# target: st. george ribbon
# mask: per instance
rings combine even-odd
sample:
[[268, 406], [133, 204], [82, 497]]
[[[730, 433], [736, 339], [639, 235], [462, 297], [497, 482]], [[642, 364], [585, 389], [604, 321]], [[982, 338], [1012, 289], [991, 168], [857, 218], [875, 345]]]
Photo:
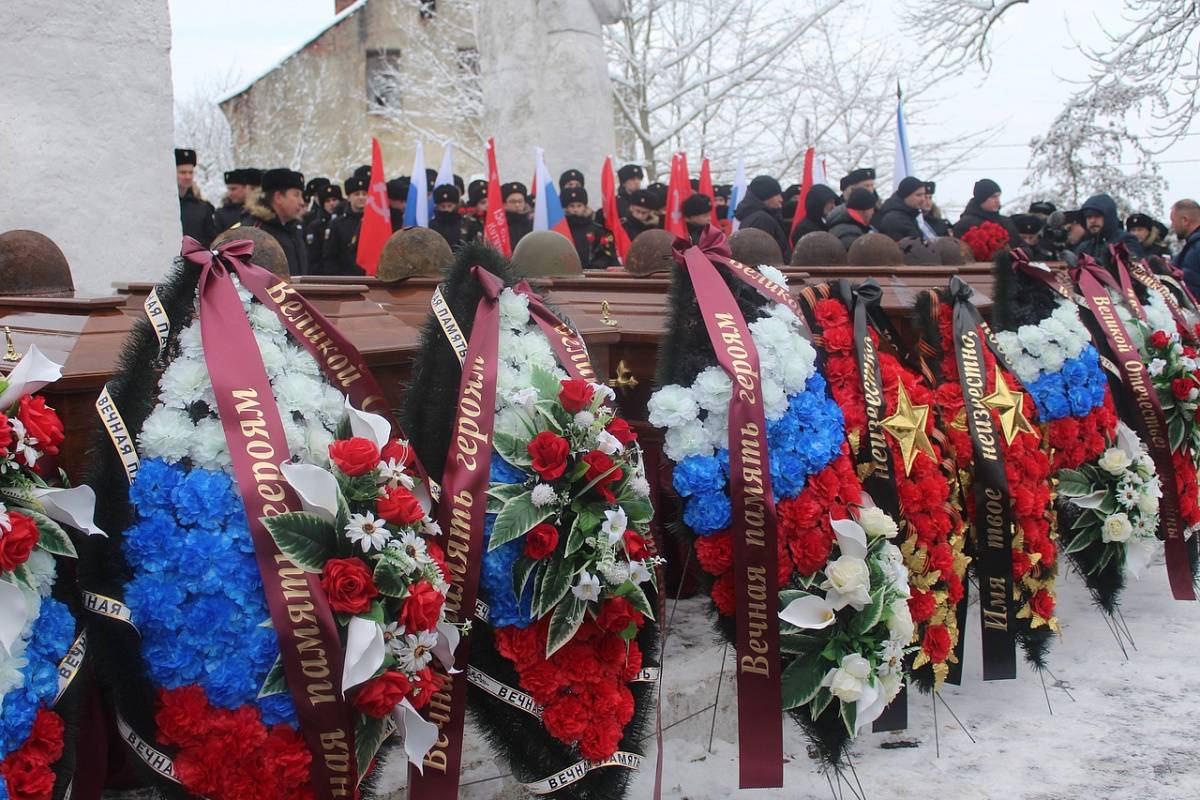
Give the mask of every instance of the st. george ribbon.
[[279, 551], [262, 519], [303, 508], [279, 469], [290, 457], [283, 427], [257, 343], [231, 276], [251, 269], [247, 259], [254, 249], [251, 241], [232, 241], [210, 251], [191, 238], [184, 238], [183, 257], [200, 268], [199, 311], [203, 349], [249, 527], [271, 617], [279, 643], [286, 680], [297, 713], [300, 729], [312, 754], [311, 774], [314, 792], [318, 800], [355, 797], [358, 779], [355, 755], [353, 716], [341, 688], [344, 656], [336, 625], [317, 575], [299, 569]]
[[[457, 626], [469, 621], [474, 613], [483, 553], [483, 535], [491, 461], [496, 392], [500, 314], [498, 300], [504, 285], [499, 277], [476, 265], [471, 272], [482, 287], [462, 367], [456, 415], [442, 478], [442, 493], [438, 512], [450, 586], [445, 603], [446, 621]], [[433, 662], [445, 684], [430, 700], [429, 719], [439, 727], [439, 737], [423, 761], [423, 768], [410, 767], [408, 779], [413, 800], [454, 800], [458, 797], [465, 721], [469, 633], [464, 629], [455, 656], [455, 674], [448, 674]], [[443, 323], [458, 328], [452, 315]]]
[[[1001, 434], [995, 426], [992, 411], [983, 399], [989, 393], [985, 353], [990, 347], [981, 315], [970, 300], [973, 290], [958, 277], [953, 277], [949, 285], [955, 353], [969, 433], [973, 444], [975, 512], [979, 581], [984, 681], [1016, 678], [1016, 643], [1013, 629], [1016, 618], [1014, 610], [1012, 564], [1013, 534], [1012, 504], [1007, 480]], [[992, 350], [997, 362], [1007, 368], [999, 351]]]
[[780, 787], [783, 779], [782, 712], [778, 608], [777, 525], [771, 485], [766, 424], [758, 354], [739, 306], [713, 262], [724, 263], [742, 281], [765, 290], [743, 265], [732, 266], [725, 236], [710, 224], [697, 245], [678, 237], [673, 246], [673, 256], [690, 278], [716, 358], [735, 385], [729, 406], [729, 453], [736, 610], [736, 683], [738, 700], [739, 784], [741, 788]]

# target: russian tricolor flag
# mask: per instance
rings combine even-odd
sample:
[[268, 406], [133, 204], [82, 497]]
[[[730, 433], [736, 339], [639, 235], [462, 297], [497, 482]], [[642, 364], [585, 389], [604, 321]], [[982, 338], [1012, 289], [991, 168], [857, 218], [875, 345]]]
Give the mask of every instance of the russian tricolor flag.
[[533, 231], [550, 230], [557, 231], [569, 240], [574, 241], [562, 207], [555, 183], [551, 178], [544, 162], [544, 150], [535, 146], [535, 159], [536, 163], [535, 178], [536, 198], [533, 227]]
[[417, 141], [404, 218], [404, 227], [429, 227], [430, 212], [423, 144]]
[[731, 222], [731, 231], [737, 231], [741, 222], [733, 216], [739, 204], [746, 194], [747, 190], [747, 184], [743, 157], [739, 155], [735, 177], [731, 190], [731, 195], [727, 213], [727, 217]]

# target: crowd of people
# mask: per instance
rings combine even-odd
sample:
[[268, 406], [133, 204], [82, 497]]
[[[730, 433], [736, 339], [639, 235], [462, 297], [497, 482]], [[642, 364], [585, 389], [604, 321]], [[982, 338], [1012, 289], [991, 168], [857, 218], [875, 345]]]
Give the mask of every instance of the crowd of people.
[[[777, 243], [785, 264], [802, 236], [828, 232], [848, 250], [859, 237], [874, 231], [899, 242], [928, 242], [951, 236], [968, 243], [977, 258], [990, 259], [989, 246], [1024, 247], [1035, 259], [1071, 261], [1085, 253], [1102, 261], [1109, 257], [1109, 245], [1123, 243], [1133, 255], [1169, 259], [1181, 270], [1191, 289], [1200, 294], [1200, 205], [1190, 199], [1179, 200], [1171, 207], [1170, 226], [1142, 212], [1129, 215], [1122, 224], [1114, 199], [1104, 192], [1092, 196], [1077, 209], [1059, 209], [1049, 201], [1033, 201], [1025, 214], [1001, 214], [1002, 189], [993, 179], [976, 180], [971, 198], [956, 223], [946, 219], [935, 202], [936, 183], [908, 176], [889, 197], [881, 198], [875, 188], [876, 174], [872, 168], [855, 168], [839, 181], [840, 193], [820, 183], [803, 192], [799, 183], [783, 188], [777, 179], [763, 174], [751, 180], [735, 208], [731, 209], [732, 185], [715, 185], [711, 195], [700, 192], [696, 179], [677, 210], [694, 241], [714, 218], [729, 233], [735, 227], [761, 229]], [[175, 150], [183, 232], [207, 245], [219, 233], [240, 225], [259, 227], [279, 240], [292, 274], [363, 275], [356, 261], [357, 241], [370, 186], [370, 166], [361, 166], [340, 185], [320, 176], [309, 180], [292, 169], [239, 168], [224, 173], [226, 193], [218, 209], [203, 199], [195, 181], [196, 152], [188, 149]], [[642, 167], [627, 163], [617, 171], [616, 222], [607, 222], [590, 197], [581, 170], [567, 169], [559, 178], [559, 196], [581, 264], [586, 269], [619, 265], [614, 232], [619, 227], [631, 241], [646, 231], [665, 227], [669, 187], [657, 182], [646, 184]], [[490, 186], [482, 179], [465, 183], [457, 174], [451, 184], [435, 185], [437, 171], [427, 170], [424, 178], [433, 204], [428, 226], [443, 236], [452, 248], [482, 236]], [[511, 246], [533, 230], [533, 198], [524, 183], [512, 182], [499, 186]], [[385, 183], [393, 231], [403, 227], [412, 177], [403, 175]], [[1180, 244], [1174, 254], [1167, 241], [1172, 232]]]

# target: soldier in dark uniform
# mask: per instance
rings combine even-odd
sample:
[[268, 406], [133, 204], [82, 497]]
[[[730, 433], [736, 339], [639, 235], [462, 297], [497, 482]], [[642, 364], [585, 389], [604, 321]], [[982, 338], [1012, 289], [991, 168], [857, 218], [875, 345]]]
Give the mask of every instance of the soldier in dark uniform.
[[629, 215], [622, 218], [621, 222], [630, 240], [634, 239], [642, 232], [660, 227], [657, 215], [653, 208], [656, 203], [656, 199], [650, 191], [639, 189], [633, 193], [629, 199]]
[[177, 168], [177, 185], [180, 203], [180, 215], [183, 235], [192, 237], [207, 247], [218, 232], [214, 220], [215, 208], [202, 198], [199, 187], [195, 183], [195, 167], [198, 159], [194, 150], [178, 148], [174, 150]]
[[528, 192], [524, 184], [517, 182], [502, 184], [501, 189], [509, 235], [510, 243], [514, 248], [521, 238], [532, 231], [532, 223], [528, 211]]
[[404, 219], [410, 182], [409, 176], [401, 176], [387, 182], [386, 187], [390, 211], [392, 230], [397, 231], [403, 228]]
[[570, 188], [584, 188], [585, 182], [583, 173], [577, 169], [568, 169], [561, 174], [559, 178], [559, 186], [560, 192]]
[[681, 203], [681, 212], [690, 237], [693, 244], [697, 244], [701, 235], [712, 220], [713, 203], [707, 196], [699, 193], [694, 193]]
[[1162, 223], [1143, 213], [1134, 213], [1125, 220], [1125, 230], [1137, 238], [1147, 256], [1153, 255], [1161, 257], [1170, 257], [1170, 250], [1164, 244], [1162, 230], [1166, 228]]
[[718, 227], [729, 236], [731, 232], [731, 224], [728, 218], [729, 214], [729, 204], [732, 193], [732, 186], [729, 184], [722, 184], [714, 186], [714, 204], [718, 221]]
[[581, 186], [563, 189], [561, 196], [564, 211], [581, 264], [585, 269], [615, 266], [619, 264], [615, 251], [615, 243], [610, 232], [595, 222], [588, 206], [588, 194]]
[[344, 182], [347, 202], [344, 212], [334, 215], [325, 229], [324, 244], [322, 251], [321, 274], [355, 276], [366, 274], [356, 262], [358, 238], [368, 195], [369, 184], [356, 174]]
[[641, 167], [635, 164], [625, 164], [617, 172], [619, 187], [617, 191], [617, 211], [621, 218], [627, 217], [629, 207], [633, 194], [642, 188], [641, 184], [644, 177], [644, 173]]
[[326, 185], [318, 190], [314, 209], [306, 215], [303, 222], [305, 238], [311, 274], [322, 274], [323, 254], [324, 244], [327, 227], [334, 217], [338, 208], [344, 202], [341, 187], [334, 185]]
[[487, 211], [488, 189], [488, 182], [482, 179], [478, 179], [471, 182], [467, 189], [467, 202], [463, 213], [475, 219], [482, 227], [485, 221]]
[[840, 180], [839, 187], [842, 193], [843, 202], [847, 201], [855, 188], [865, 188], [875, 194], [878, 204], [878, 195], [875, 190], [876, 171], [872, 168], [855, 168]]
[[433, 190], [434, 214], [428, 226], [441, 235], [453, 249], [476, 239], [483, 229], [473, 217], [462, 215], [459, 210], [460, 193], [457, 187], [444, 183]]
[[290, 275], [308, 275], [308, 261], [301, 221], [306, 207], [303, 193], [304, 179], [302, 173], [285, 168], [277, 168], [265, 171], [262, 177], [262, 193], [257, 202], [248, 207], [249, 224], [269, 233], [278, 241], [287, 259]]
[[226, 186], [226, 194], [223, 199], [221, 207], [214, 212], [214, 222], [218, 233], [225, 231], [241, 220], [250, 191], [247, 175], [248, 170], [242, 169], [235, 169], [223, 173]]
[[1020, 245], [1029, 255], [1032, 260], [1054, 260], [1054, 252], [1043, 245], [1041, 236], [1045, 226], [1045, 222], [1039, 215], [1032, 213], [1025, 214], [1014, 214], [1010, 218], [1018, 233]]

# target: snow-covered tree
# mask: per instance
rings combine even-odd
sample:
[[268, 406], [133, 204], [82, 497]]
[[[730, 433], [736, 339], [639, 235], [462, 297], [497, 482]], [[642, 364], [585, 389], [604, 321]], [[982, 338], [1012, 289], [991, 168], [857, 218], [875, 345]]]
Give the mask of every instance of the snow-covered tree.
[[216, 103], [216, 99], [225, 94], [235, 82], [231, 74], [201, 83], [187, 96], [176, 99], [174, 108], [175, 141], [177, 146], [194, 149], [198, 153], [195, 179], [206, 199], [217, 205], [224, 190], [224, 172], [235, 167], [232, 135], [228, 122]]

